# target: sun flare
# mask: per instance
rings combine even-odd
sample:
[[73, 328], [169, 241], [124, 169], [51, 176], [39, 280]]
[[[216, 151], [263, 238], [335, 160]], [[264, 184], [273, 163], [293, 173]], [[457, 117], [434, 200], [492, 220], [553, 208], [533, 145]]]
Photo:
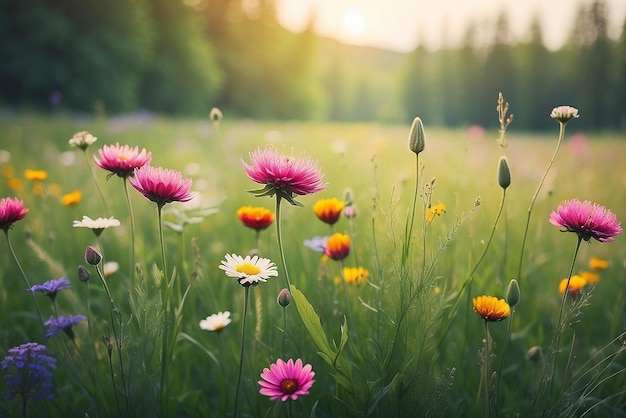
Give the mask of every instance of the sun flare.
[[362, 12], [356, 9], [349, 9], [344, 13], [343, 22], [343, 30], [346, 35], [354, 37], [355, 36], [362, 35], [365, 31], [367, 23], [365, 17]]

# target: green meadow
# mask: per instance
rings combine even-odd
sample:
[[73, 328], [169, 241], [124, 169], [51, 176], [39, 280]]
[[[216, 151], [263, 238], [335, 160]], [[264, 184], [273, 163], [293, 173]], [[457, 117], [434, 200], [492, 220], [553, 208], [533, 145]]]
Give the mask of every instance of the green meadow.
[[[3, 237], [0, 247], [0, 358], [12, 347], [31, 341], [42, 343], [57, 361], [53, 383], [54, 399], [34, 401], [24, 409], [20, 396], [1, 402], [0, 416], [48, 416], [131, 417], [135, 416], [200, 417], [232, 416], [236, 399], [238, 416], [342, 417], [347, 416], [626, 416], [626, 356], [626, 307], [624, 235], [617, 235], [614, 242], [583, 241], [574, 262], [573, 275], [591, 271], [589, 260], [595, 257], [609, 262], [575, 297], [565, 298], [562, 326], [556, 326], [562, 301], [558, 283], [569, 275], [577, 243], [576, 234], [562, 232], [547, 220], [562, 201], [576, 198], [602, 204], [623, 220], [626, 215], [626, 143], [623, 136], [580, 132], [574, 119], [567, 123], [563, 141], [537, 195], [521, 257], [529, 206], [556, 149], [560, 123], [550, 132], [531, 135], [513, 121], [500, 143], [498, 130], [449, 130], [425, 125], [425, 150], [417, 157], [408, 147], [410, 125], [343, 124], [241, 120], [171, 119], [140, 113], [121, 117], [0, 115], [0, 198], [18, 196], [30, 212], [7, 232], [16, 257]], [[279, 209], [284, 255], [292, 287], [292, 303], [284, 309], [276, 302], [280, 290], [286, 287], [275, 223], [258, 234], [241, 223], [235, 214], [241, 206], [261, 206], [276, 212], [276, 198], [256, 197], [248, 191], [261, 187], [246, 176], [241, 161], [250, 162], [249, 153], [269, 144], [294, 157], [305, 155], [318, 161], [328, 187], [319, 193], [299, 197], [302, 208], [283, 201]], [[163, 207], [163, 238], [168, 270], [163, 278], [157, 206], [131, 187], [127, 188], [136, 225], [133, 239], [123, 179], [96, 167], [92, 157], [104, 145], [117, 143], [144, 148], [152, 153], [151, 166], [175, 169], [193, 180], [194, 199], [187, 203], [172, 202]], [[311, 365], [316, 377], [309, 394], [289, 402], [273, 401], [259, 393], [260, 373], [278, 359], [298, 358]], [[246, 255], [253, 252], [274, 261], [280, 274], [250, 289], [243, 336], [244, 288], [218, 268], [226, 254]], [[60, 314], [82, 314], [89, 318], [73, 327], [74, 339], [61, 332], [47, 339], [41, 322], [55, 313], [48, 297], [27, 292], [16, 258], [32, 285], [67, 276], [73, 286], [55, 296]], [[487, 323], [473, 309], [472, 299], [485, 294], [505, 299], [511, 278], [519, 283], [520, 299], [508, 319]], [[346, 199], [346, 188], [352, 190], [357, 216], [329, 226], [318, 219], [311, 208], [319, 198]], [[350, 256], [337, 262], [305, 246], [303, 241], [337, 232], [351, 236]], [[105, 279], [116, 306], [114, 312], [94, 267], [84, 261], [88, 245], [103, 253], [103, 262], [117, 261], [119, 269]], [[122, 225], [105, 229], [98, 238], [90, 229], [71, 226], [83, 217], [116, 217]], [[230, 311], [232, 322], [218, 333], [201, 330], [198, 321], [220, 311]], [[358, 285], [341, 283], [342, 266], [367, 268], [367, 282]], [[84, 152], [67, 144], [74, 133], [86, 130], [99, 139]], [[498, 161], [506, 154], [512, 180], [504, 195], [498, 181]], [[426, 211], [440, 201], [447, 211], [426, 223]], [[79, 203], [62, 205], [61, 197], [75, 190], [83, 193]], [[29, 169], [46, 171], [45, 181], [29, 181], [23, 173]], [[163, 289], [171, 291], [171, 316], [164, 315]], [[88, 283], [78, 280], [77, 266], [84, 265], [92, 275]], [[136, 268], [129, 264], [133, 240]]]

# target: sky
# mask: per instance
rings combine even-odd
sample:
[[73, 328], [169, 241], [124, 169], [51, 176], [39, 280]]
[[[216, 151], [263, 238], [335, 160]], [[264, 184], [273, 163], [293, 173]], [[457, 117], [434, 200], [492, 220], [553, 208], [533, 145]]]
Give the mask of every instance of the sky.
[[[537, 15], [541, 24], [546, 47], [557, 50], [566, 40], [570, 33], [578, 9], [577, 4], [590, 4], [592, 0], [387, 0], [277, 0], [279, 21], [287, 28], [296, 32], [301, 31], [310, 19], [311, 13], [315, 13], [316, 33], [332, 37], [347, 43], [374, 46], [405, 52], [413, 50], [418, 42], [434, 49], [444, 44], [456, 46], [461, 42], [468, 21], [480, 22], [480, 27], [489, 27], [488, 22], [494, 22], [503, 9], [508, 16], [510, 28], [515, 39], [523, 39], [533, 18]], [[620, 34], [626, 13], [626, 0], [605, 0], [608, 9], [609, 33], [613, 38]]]

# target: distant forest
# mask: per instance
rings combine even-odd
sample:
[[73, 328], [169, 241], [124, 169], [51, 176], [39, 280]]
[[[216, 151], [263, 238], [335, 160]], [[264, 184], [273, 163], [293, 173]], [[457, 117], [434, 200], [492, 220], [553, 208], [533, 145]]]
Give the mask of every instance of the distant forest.
[[540, 24], [533, 22], [526, 41], [512, 39], [507, 17], [503, 14], [492, 29], [492, 42], [477, 44], [478, 27], [470, 24], [461, 46], [431, 51], [421, 45], [407, 55], [374, 48], [350, 46], [315, 35], [313, 19], [302, 33], [290, 33], [278, 23], [274, 0], [0, 0], [0, 107], [6, 111], [75, 112], [117, 114], [141, 109], [167, 115], [206, 115], [214, 105], [230, 118], [400, 122], [407, 122], [418, 115], [429, 125], [456, 127], [473, 125], [496, 126], [495, 108], [498, 92], [502, 90], [520, 128], [539, 131], [554, 126], [548, 115], [553, 106], [566, 104], [578, 107], [583, 117], [576, 123], [581, 129], [626, 131], [626, 21], [618, 39], [610, 39], [607, 30], [608, 6], [600, 0], [579, 8], [568, 42], [557, 51], [548, 50], [543, 44]]

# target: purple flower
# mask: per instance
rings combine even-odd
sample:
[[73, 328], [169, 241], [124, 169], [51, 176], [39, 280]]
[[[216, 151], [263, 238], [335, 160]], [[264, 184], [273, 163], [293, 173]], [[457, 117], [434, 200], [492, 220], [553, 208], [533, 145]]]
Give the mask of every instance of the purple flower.
[[35, 285], [28, 289], [28, 291], [33, 292], [40, 292], [54, 300], [56, 293], [62, 290], [70, 288], [71, 286], [70, 280], [64, 277], [58, 279], [54, 279], [44, 282], [43, 284]]
[[576, 232], [579, 238], [588, 241], [593, 238], [601, 242], [610, 242], [614, 241], [613, 236], [620, 234], [622, 232], [621, 223], [616, 219], [616, 215], [601, 205], [587, 201], [582, 202], [577, 199], [573, 199], [565, 202], [558, 206], [557, 210], [552, 212], [549, 219], [550, 223], [558, 227], [564, 228], [564, 232]]
[[56, 359], [45, 354], [46, 346], [36, 343], [30, 342], [9, 349], [7, 354], [0, 364], [3, 371], [6, 371], [4, 377], [6, 385], [6, 391], [5, 398], [9, 400], [17, 396], [21, 396], [25, 405], [28, 400], [51, 399], [54, 397], [52, 393], [52, 371], [56, 366]]
[[317, 252], [325, 252], [327, 240], [328, 240], [329, 236], [328, 235], [326, 236], [314, 236], [312, 239], [304, 241], [304, 245], [309, 248]]
[[134, 176], [128, 179], [132, 186], [147, 198], [161, 207], [167, 203], [177, 201], [186, 202], [194, 198], [195, 194], [190, 192], [192, 181], [191, 179], [183, 179], [181, 173], [175, 170], [158, 167], [144, 166], [135, 171]]
[[75, 336], [73, 332], [72, 327], [82, 321], [86, 321], [86, 317], [82, 315], [70, 315], [66, 316], [59, 316], [58, 319], [52, 316], [43, 324], [49, 327], [45, 335], [46, 338], [49, 338], [57, 334], [61, 331], [65, 332], [68, 337], [73, 340]]

